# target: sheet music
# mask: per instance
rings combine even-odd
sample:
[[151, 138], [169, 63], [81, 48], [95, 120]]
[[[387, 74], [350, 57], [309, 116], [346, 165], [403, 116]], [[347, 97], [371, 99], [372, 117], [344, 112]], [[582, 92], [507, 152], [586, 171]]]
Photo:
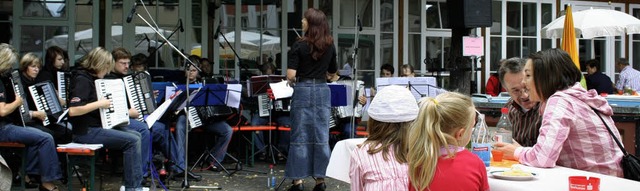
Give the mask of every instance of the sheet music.
[[277, 83], [270, 83], [270, 88], [271, 88], [275, 98], [276, 99], [288, 98], [292, 96], [293, 92], [294, 91], [292, 87], [288, 86], [286, 79], [282, 81]]
[[62, 148], [77, 149], [86, 149], [95, 150], [99, 149], [103, 147], [103, 144], [87, 144], [75, 143], [71, 142], [73, 143], [63, 144], [58, 144], [58, 148]]
[[377, 87], [377, 91], [379, 91], [385, 87], [385, 86], [394, 85], [409, 87], [409, 83], [411, 85], [410, 90], [416, 99], [417, 101], [423, 97], [434, 97], [438, 95], [447, 91], [443, 89], [438, 87], [436, 81], [435, 77], [410, 77], [412, 78], [404, 77], [392, 77], [390, 78], [377, 78], [376, 81]]
[[173, 100], [174, 99], [166, 99], [161, 105], [156, 108], [156, 110], [147, 116], [145, 120], [149, 128], [151, 128], [155, 122], [161, 118]]
[[227, 86], [227, 90], [229, 93], [227, 97], [227, 101], [226, 105], [230, 107], [237, 108], [239, 108], [241, 97], [242, 84], [228, 84]]

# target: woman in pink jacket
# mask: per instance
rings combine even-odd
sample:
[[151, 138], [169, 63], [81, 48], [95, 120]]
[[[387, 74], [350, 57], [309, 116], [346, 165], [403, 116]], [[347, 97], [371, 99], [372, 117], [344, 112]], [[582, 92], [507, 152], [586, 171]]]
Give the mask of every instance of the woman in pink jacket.
[[[620, 163], [622, 153], [617, 146], [602, 121], [597, 115], [601, 115], [606, 123], [615, 130], [615, 124], [611, 117], [613, 113], [612, 109], [604, 98], [600, 97], [595, 90], [585, 90], [580, 84], [581, 74], [567, 53], [558, 49], [550, 49], [531, 54], [525, 66], [525, 82], [531, 101], [541, 101], [540, 112], [543, 118], [537, 143], [532, 147], [522, 147], [517, 145], [502, 143], [495, 143], [495, 149], [503, 151], [506, 156], [513, 156], [523, 164], [536, 167], [552, 167], [556, 165], [614, 176], [622, 177], [623, 173]], [[613, 131], [616, 138], [620, 139], [619, 131]]]

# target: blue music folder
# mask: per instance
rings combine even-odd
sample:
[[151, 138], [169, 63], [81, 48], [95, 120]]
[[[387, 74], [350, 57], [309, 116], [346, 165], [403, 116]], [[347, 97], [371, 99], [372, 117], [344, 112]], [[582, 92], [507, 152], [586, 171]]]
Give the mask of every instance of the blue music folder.
[[331, 105], [332, 107], [343, 106], [347, 106], [347, 95], [346, 86], [342, 84], [328, 84], [329, 87], [331, 91]]
[[165, 97], [166, 87], [167, 86], [171, 86], [171, 83], [169, 82], [152, 82], [152, 88], [155, 92], [155, 90], [159, 91], [159, 93], [155, 100], [158, 105], [162, 103]]

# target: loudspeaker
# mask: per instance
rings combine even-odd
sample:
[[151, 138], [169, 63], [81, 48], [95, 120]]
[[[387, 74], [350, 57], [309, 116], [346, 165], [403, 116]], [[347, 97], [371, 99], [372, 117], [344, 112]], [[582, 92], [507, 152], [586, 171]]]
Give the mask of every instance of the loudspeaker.
[[447, 0], [447, 4], [449, 9], [449, 16], [450, 28], [466, 28], [487, 27], [491, 27], [492, 23], [492, 4], [491, 0]]

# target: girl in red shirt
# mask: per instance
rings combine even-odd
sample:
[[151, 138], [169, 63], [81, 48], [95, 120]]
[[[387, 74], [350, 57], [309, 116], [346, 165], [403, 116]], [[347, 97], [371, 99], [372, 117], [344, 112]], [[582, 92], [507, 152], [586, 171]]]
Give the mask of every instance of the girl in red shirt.
[[475, 120], [475, 108], [470, 97], [459, 93], [447, 92], [432, 98], [424, 98], [419, 102], [420, 110], [417, 118], [411, 126], [409, 131], [407, 145], [408, 149], [409, 179], [409, 190], [425, 190], [436, 191], [440, 190], [481, 191], [489, 190], [486, 170], [483, 161], [463, 147], [469, 143]]

